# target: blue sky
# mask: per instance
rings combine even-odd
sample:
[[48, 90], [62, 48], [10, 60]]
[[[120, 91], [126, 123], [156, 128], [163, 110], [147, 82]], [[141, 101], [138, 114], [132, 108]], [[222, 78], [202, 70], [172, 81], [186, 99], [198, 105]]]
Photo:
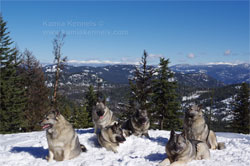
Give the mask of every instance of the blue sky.
[[172, 65], [181, 63], [198, 64], [213, 62], [249, 62], [250, 53], [249, 48], [249, 1], [207, 1], [203, 2], [195, 1], [159, 1], [155, 2], [151, 1], [120, 1], [116, 2], [106, 1], [98, 1], [92, 2], [79, 0], [77, 1], [11, 1], [2, 1], [1, 6], [1, 11], [4, 19], [7, 23], [12, 38], [17, 44], [21, 51], [28, 47], [40, 62], [53, 62], [52, 45], [52, 41], [56, 32], [61, 31], [66, 33], [65, 44], [62, 50], [63, 56], [67, 56], [69, 60], [84, 61], [84, 62], [92, 60], [99, 62], [109, 61], [110, 62], [134, 63], [139, 61], [144, 49], [150, 54], [150, 63], [155, 64], [159, 62], [159, 57], [163, 56], [170, 59]]

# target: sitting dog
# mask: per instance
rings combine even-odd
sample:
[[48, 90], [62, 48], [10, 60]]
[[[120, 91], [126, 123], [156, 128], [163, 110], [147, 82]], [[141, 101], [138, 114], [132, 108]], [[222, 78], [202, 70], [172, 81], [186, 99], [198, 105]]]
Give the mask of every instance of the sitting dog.
[[168, 158], [167, 158], [160, 163], [160, 166], [170, 165], [171, 166], [185, 166], [187, 162], [194, 160], [210, 159], [210, 152], [208, 147], [207, 144], [201, 141], [194, 140], [190, 140], [186, 138], [185, 133], [179, 134], [175, 134], [175, 133], [172, 129], [170, 136], [170, 140], [167, 142], [166, 147], [166, 151]]
[[82, 152], [86, 152], [86, 150], [85, 146], [80, 144], [78, 137], [75, 131], [72, 126], [59, 112], [60, 111], [51, 111], [47, 115], [46, 114], [44, 119], [40, 123], [43, 129], [46, 130], [46, 134], [48, 145], [49, 151], [49, 155], [47, 158], [48, 161], [52, 161], [53, 159], [57, 161], [69, 160], [74, 158], [78, 156]]
[[207, 125], [203, 116], [202, 109], [196, 105], [192, 105], [185, 113], [184, 124], [184, 131], [188, 139], [200, 140], [201, 141], [206, 142], [210, 149], [223, 149], [225, 148], [225, 144], [223, 143], [217, 143], [217, 141], [215, 133], [211, 130], [209, 130], [208, 125]]
[[129, 135], [133, 134], [137, 136], [143, 136], [143, 135], [149, 138], [148, 130], [150, 126], [150, 124], [149, 119], [147, 115], [147, 111], [146, 110], [142, 110], [138, 109], [134, 115], [133, 115], [131, 119], [127, 120], [123, 125], [122, 127], [126, 135], [127, 136], [131, 136]]
[[124, 136], [123, 130], [121, 129], [121, 125], [117, 123], [115, 123], [111, 126], [109, 126], [100, 130], [102, 131], [99, 133], [98, 134], [98, 141], [101, 146], [105, 148], [109, 151], [113, 151], [114, 153], [118, 153], [117, 148], [119, 145], [119, 143], [124, 143], [122, 142], [126, 141], [126, 140]]
[[106, 103], [101, 102], [97, 102], [96, 106], [93, 108], [92, 113], [92, 120], [94, 124], [94, 133], [98, 133], [97, 132], [98, 129], [102, 129], [110, 125], [114, 124], [114, 122], [117, 122], [117, 118], [115, 117], [113, 113], [105, 104]]

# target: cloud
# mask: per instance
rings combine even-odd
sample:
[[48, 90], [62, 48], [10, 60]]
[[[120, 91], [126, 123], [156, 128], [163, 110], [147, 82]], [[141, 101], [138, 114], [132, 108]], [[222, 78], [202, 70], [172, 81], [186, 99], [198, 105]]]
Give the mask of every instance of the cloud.
[[190, 53], [186, 56], [191, 59], [195, 58], [195, 55], [192, 53]]
[[229, 49], [227, 49], [224, 53], [225, 56], [231, 55], [232, 51]]
[[163, 57], [163, 55], [161, 54], [149, 54], [149, 56], [148, 57], [152, 59], [156, 59], [157, 57], [157, 59]]
[[103, 60], [84, 60], [80, 61], [76, 60], [69, 60], [68, 63], [79, 64], [79, 65], [82, 64], [99, 64], [97, 65], [102, 64], [109, 64], [113, 65], [120, 64], [127, 64], [138, 65], [139, 63], [140, 62], [135, 62], [123, 61], [119, 61]]

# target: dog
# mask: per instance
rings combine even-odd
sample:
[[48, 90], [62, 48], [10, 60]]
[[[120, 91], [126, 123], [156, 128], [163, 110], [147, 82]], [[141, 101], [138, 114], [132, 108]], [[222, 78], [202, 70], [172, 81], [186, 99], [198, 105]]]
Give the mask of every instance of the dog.
[[170, 138], [166, 145], [166, 152], [168, 157], [159, 164], [161, 166], [169, 165], [170, 163], [170, 166], [184, 166], [189, 162], [193, 160], [197, 160], [208, 159], [210, 158], [210, 152], [208, 147], [207, 144], [201, 141], [195, 140], [190, 140], [186, 137], [184, 132], [180, 134], [176, 134], [172, 129], [170, 136]]
[[106, 106], [104, 102], [97, 102], [96, 106], [93, 108], [92, 113], [92, 120], [94, 124], [94, 133], [98, 133], [97, 132], [98, 129], [102, 129], [110, 125], [113, 125], [116, 121], [117, 123], [117, 119], [116, 117], [110, 109]]
[[122, 131], [121, 125], [116, 122], [111, 126], [105, 127], [107, 128], [102, 128], [100, 133], [97, 134], [98, 137], [98, 141], [101, 146], [105, 148], [109, 151], [113, 151], [114, 153], [118, 153], [117, 148], [121, 142], [122, 143], [127, 140], [126, 139], [124, 136], [123, 129]]
[[198, 105], [193, 105], [185, 112], [184, 123], [184, 131], [187, 136], [188, 139], [200, 140], [201, 141], [206, 142], [209, 148], [214, 150], [215, 149], [225, 149], [225, 144], [221, 142], [219, 144], [217, 141], [215, 133], [211, 130], [209, 130], [208, 125], [207, 125], [203, 116], [202, 110], [201, 107], [197, 106]]
[[138, 136], [143, 136], [143, 135], [148, 138], [149, 138], [148, 130], [150, 126], [150, 122], [148, 117], [147, 112], [146, 110], [137, 109], [135, 114], [129, 120], [125, 121], [122, 127], [124, 131], [126, 136], [129, 136], [133, 134], [133, 135]]
[[78, 156], [82, 152], [86, 152], [87, 150], [85, 146], [80, 144], [78, 137], [75, 131], [70, 123], [60, 114], [58, 110], [54, 110], [54, 111], [49, 112], [45, 117], [40, 123], [42, 127], [42, 129], [46, 130], [46, 134], [48, 145], [49, 151], [49, 155], [46, 157], [49, 162], [53, 160], [60, 161], [69, 160], [74, 158]]

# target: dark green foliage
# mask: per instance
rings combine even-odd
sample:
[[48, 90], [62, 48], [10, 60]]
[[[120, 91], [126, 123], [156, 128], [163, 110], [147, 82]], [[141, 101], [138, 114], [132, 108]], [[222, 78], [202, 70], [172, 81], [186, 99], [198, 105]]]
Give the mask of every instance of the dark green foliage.
[[72, 120], [73, 122], [73, 117], [74, 119], [73, 114], [74, 113], [73, 110], [72, 106], [69, 105], [71, 104], [67, 104], [61, 107], [63, 108], [60, 109], [60, 113], [69, 121], [71, 122]]
[[242, 83], [240, 90], [236, 97], [234, 102], [233, 103], [233, 111], [232, 109], [233, 117], [232, 127], [234, 130], [234, 132], [249, 134], [250, 132], [250, 109], [249, 88], [249, 84], [245, 83]]
[[134, 77], [131, 79], [129, 81], [131, 91], [129, 100], [130, 110], [132, 110], [127, 113], [131, 115], [131, 114], [134, 110], [136, 107], [142, 109], [150, 110], [151, 108], [150, 99], [151, 101], [152, 89], [152, 82], [154, 71], [153, 67], [152, 66], [148, 66], [147, 61], [148, 54], [144, 49], [144, 52], [141, 60], [140, 65], [135, 68]]
[[91, 127], [91, 124], [89, 122], [89, 114], [86, 109], [86, 106], [80, 106], [75, 108], [74, 117], [74, 122], [73, 124], [74, 128], [86, 128]]
[[22, 85], [23, 78], [18, 75], [17, 71], [20, 61], [18, 58], [18, 52], [16, 48], [12, 47], [12, 42], [7, 31], [6, 23], [0, 14], [0, 55], [1, 53], [0, 62], [0, 84], [1, 82], [0, 91], [1, 91], [0, 98], [1, 102], [0, 115], [0, 132], [2, 133], [22, 131], [26, 124], [26, 120], [24, 117], [24, 111], [27, 99], [24, 97], [25, 89]]
[[152, 115], [151, 120], [151, 124], [153, 124], [157, 123], [159, 129], [175, 130], [179, 130], [182, 126], [182, 121], [180, 118], [182, 114], [180, 111], [180, 104], [178, 101], [178, 97], [176, 91], [177, 86], [177, 82], [174, 81], [174, 75], [171, 71], [168, 66], [169, 64], [169, 59], [165, 60], [166, 59], [162, 58], [160, 60], [160, 66], [157, 70], [158, 74], [156, 78], [153, 82], [153, 94], [152, 99], [154, 106], [154, 107], [151, 114]]
[[24, 115], [25, 113], [25, 118], [27, 121], [26, 131], [31, 131], [38, 130], [41, 128], [38, 124], [44, 114], [48, 112], [49, 101], [48, 96], [49, 98], [49, 91], [45, 84], [45, 80], [44, 73], [43, 73], [41, 65], [39, 63], [32, 54], [31, 52], [26, 49], [22, 55], [22, 62], [19, 70], [20, 74], [24, 79], [23, 83], [22, 83], [25, 88], [26, 86], [26, 91], [25, 95], [27, 99], [27, 106], [26, 104]]
[[86, 94], [85, 99], [86, 110], [87, 110], [89, 118], [87, 119], [89, 119], [89, 123], [92, 124], [92, 111], [94, 106], [96, 105], [97, 101], [97, 95], [94, 91], [94, 87], [91, 85], [90, 85]]
[[89, 114], [86, 110], [86, 106], [81, 106], [81, 105], [70, 100], [64, 97], [59, 95], [57, 99], [58, 99], [57, 104], [58, 108], [60, 111], [60, 112], [65, 118], [67, 120], [72, 124], [74, 128], [85, 128], [90, 127], [92, 126], [92, 122], [91, 124], [89, 118]]

